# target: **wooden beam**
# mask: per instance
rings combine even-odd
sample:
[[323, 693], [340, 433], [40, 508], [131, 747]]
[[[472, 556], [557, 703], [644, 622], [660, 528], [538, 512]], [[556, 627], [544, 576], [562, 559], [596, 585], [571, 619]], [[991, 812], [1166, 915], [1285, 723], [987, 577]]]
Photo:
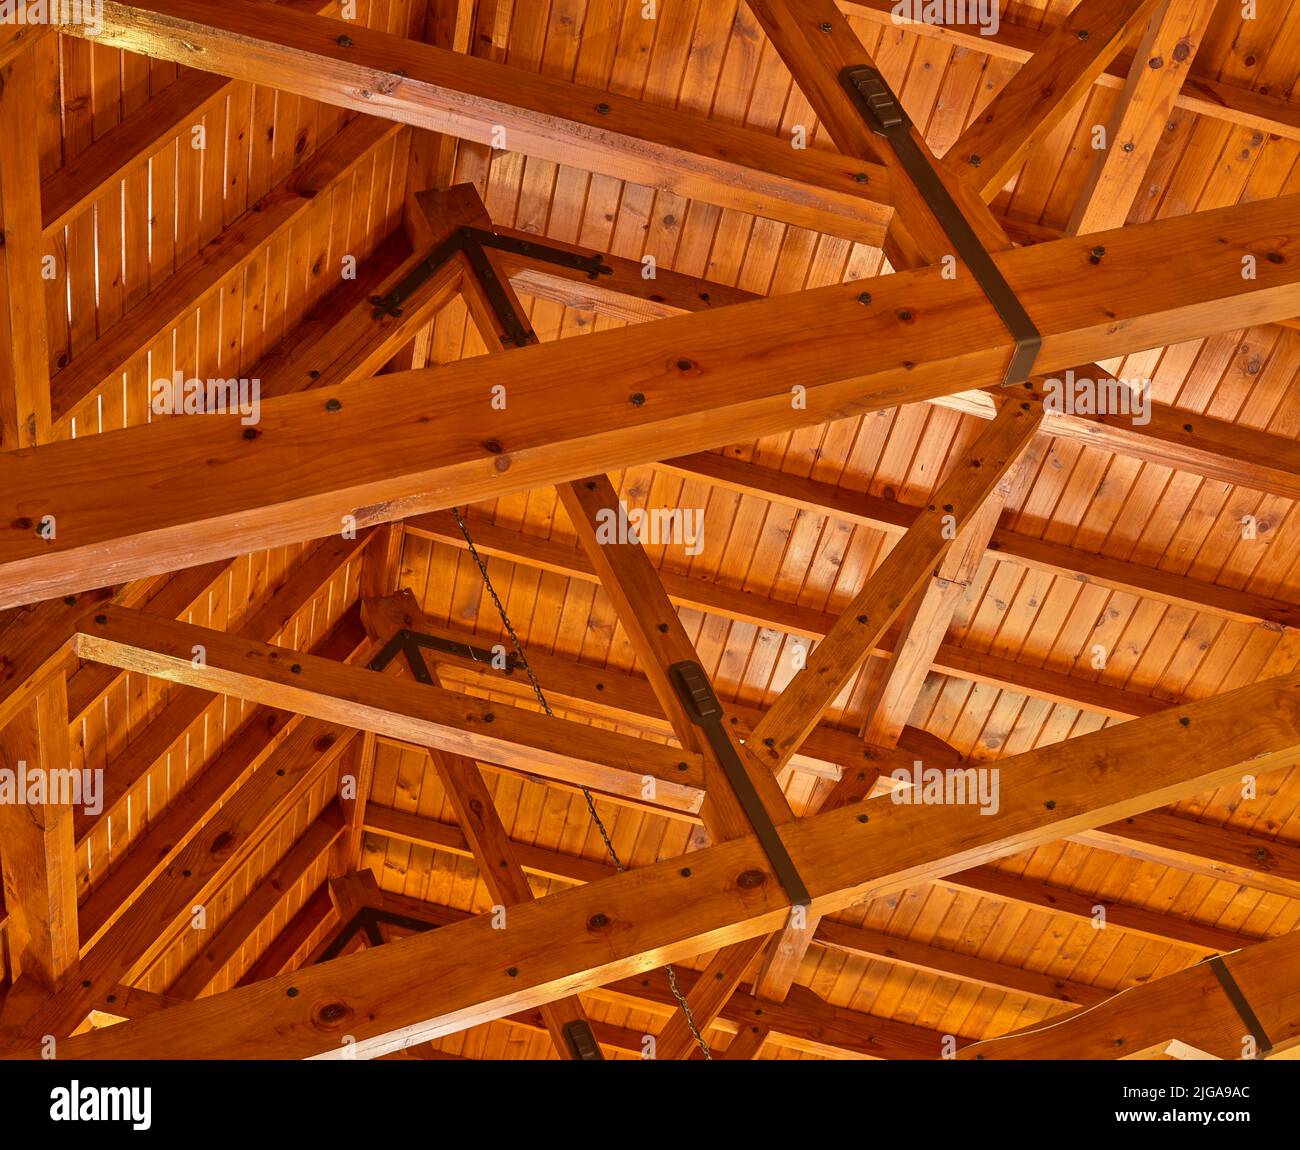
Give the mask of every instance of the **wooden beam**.
[[1106, 126], [1103, 148], [1095, 153], [1084, 177], [1065, 232], [1074, 236], [1124, 225], [1159, 142], [1165, 134], [1169, 116], [1216, 6], [1213, 0], [1163, 0], [1152, 12], [1135, 50], [1128, 77]]
[[[1175, 1039], [1218, 1058], [1234, 1060], [1265, 1055], [1212, 964], [1205, 962], [1119, 994], [1106, 1002], [1053, 1021], [1051, 1027], [1034, 1027], [966, 1047], [957, 1056], [964, 1059], [1116, 1059]], [[1300, 931], [1265, 941], [1215, 960], [1228, 977], [1278, 1054], [1300, 1043]]]
[[986, 200], [991, 200], [1014, 174], [1029, 149], [1048, 135], [1077, 104], [1162, 0], [1082, 0], [1047, 38], [1028, 63], [1006, 85], [963, 132], [944, 159], [947, 166]]
[[[639, 972], [651, 961], [673, 961], [780, 927], [790, 907], [756, 839], [752, 835], [694, 852], [688, 877], [677, 860], [668, 860], [519, 907], [508, 931], [495, 931], [486, 920], [465, 921], [391, 947], [354, 955], [61, 1043], [62, 1057], [220, 1057], [245, 1052], [255, 1040], [266, 1057], [339, 1056], [337, 1039], [343, 1027], [357, 1038], [354, 1055], [376, 1056]], [[1254, 774], [1292, 761], [1300, 744], [1300, 675], [1259, 682], [1221, 696], [1003, 760], [999, 765], [1002, 801], [995, 816], [973, 818], [964, 807], [898, 804], [888, 800], [802, 819], [779, 830], [813, 896], [811, 912], [826, 915], [859, 900], [1016, 852], [1221, 785], [1247, 768]], [[35, 1043], [14, 1052], [39, 1057]]]
[[[5, 905], [9, 915], [7, 930], [13, 983], [35, 983], [42, 993], [57, 992], [76, 969], [78, 961], [77, 869], [73, 835], [73, 797], [86, 804], [92, 798], [80, 785], [69, 791], [69, 751], [65, 681], [57, 675], [46, 683], [25, 710], [0, 730], [0, 768], [9, 780], [11, 793], [0, 798], [0, 861], [3, 865]], [[73, 771], [81, 785], [85, 776]], [[38, 793], [30, 788], [34, 782], [40, 784]]]
[[0, 419], [0, 451], [11, 451], [50, 441], [52, 429], [48, 340], [42, 272], [44, 247], [40, 227], [41, 196], [37, 137], [33, 129], [38, 117], [36, 63], [33, 51], [24, 49], [0, 64], [0, 239]]
[[[511, 361], [469, 362], [263, 402], [257, 438], [233, 433], [238, 417], [174, 420], [42, 448], [28, 460], [0, 454], [0, 482], [22, 514], [60, 513], [58, 539], [47, 541], [13, 530], [0, 534], [0, 607], [175, 566], [332, 533], [344, 514], [358, 512], [361, 526], [656, 458], [671, 442], [674, 454], [918, 400], [1001, 379], [1011, 355], [1010, 340], [970, 276], [948, 282], [923, 270], [875, 279], [871, 306], [863, 306], [857, 285], [836, 286], [519, 351]], [[1300, 312], [1300, 262], [1273, 249], [1295, 223], [1300, 197], [1285, 197], [1102, 233], [1108, 256], [1092, 266], [1088, 255], [1098, 236], [1064, 240], [994, 255], [1045, 335], [1038, 367], [1045, 374], [1077, 363]], [[184, 490], [184, 459], [210, 459], [209, 476], [224, 467], [228, 482], [207, 484], [187, 500], [158, 501], [149, 494], [171, 479]], [[495, 413], [495, 437], [482, 440], [481, 420], [497, 383], [509, 387], [509, 409]], [[1257, 281], [1242, 281], [1239, 254], [1258, 247], [1278, 257], [1260, 260]], [[604, 380], [626, 371], [627, 389], [611, 392]], [[807, 405], [790, 404], [796, 384]], [[447, 407], [450, 394], [465, 397], [453, 411]]]
[[338, 22], [247, 0], [107, 0], [99, 42], [193, 66], [201, 56], [203, 68], [340, 106], [559, 163], [571, 163], [578, 154], [587, 170], [866, 243], [879, 244], [890, 216], [887, 179], [880, 167], [819, 150], [790, 148], [789, 141], [612, 93], [350, 24], [342, 46]]
[[[402, 680], [381, 679], [365, 669], [220, 632], [107, 607], [83, 623], [83, 632], [74, 645], [80, 656], [328, 721], [357, 727], [410, 742], [477, 757], [573, 785], [586, 785], [605, 794], [640, 799], [646, 775], [656, 778], [656, 806], [664, 812], [693, 813], [702, 801], [702, 774], [699, 756], [607, 731]], [[206, 662], [195, 667], [191, 652], [196, 642], [206, 649]]]

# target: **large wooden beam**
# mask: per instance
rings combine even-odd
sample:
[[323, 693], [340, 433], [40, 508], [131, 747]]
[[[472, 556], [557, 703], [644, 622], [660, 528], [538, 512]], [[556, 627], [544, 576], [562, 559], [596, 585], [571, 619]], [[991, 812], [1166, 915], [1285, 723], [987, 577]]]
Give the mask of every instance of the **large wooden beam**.
[[[259, 428], [242, 428], [236, 416], [167, 420], [107, 436], [47, 445], [29, 456], [0, 455], [0, 484], [21, 516], [58, 515], [58, 538], [48, 541], [14, 528], [0, 534], [0, 607], [183, 565], [333, 533], [346, 513], [363, 525], [658, 458], [669, 443], [676, 454], [998, 382], [1010, 361], [1012, 344], [970, 276], [947, 281], [922, 269], [873, 280], [869, 305], [857, 284], [836, 286], [519, 351], [513, 355], [264, 401]], [[1300, 214], [1300, 197], [1288, 197], [994, 254], [1045, 336], [1037, 370], [1047, 373], [1084, 362], [1300, 312], [1300, 263], [1283, 244]], [[498, 384], [508, 389], [508, 409], [495, 414], [494, 436], [482, 437], [482, 420]], [[1258, 280], [1241, 279], [1241, 255], [1260, 252]], [[206, 459], [203, 484], [194, 490], [190, 459]], [[1099, 238], [1108, 253], [1094, 265], [1089, 256]], [[187, 492], [186, 499], [157, 499], [158, 489]]]
[[[68, 793], [69, 752], [66, 685], [61, 675], [48, 680], [26, 709], [0, 730], [0, 768], [9, 780], [10, 793], [0, 798], [0, 862], [3, 866], [5, 904], [9, 913], [8, 931], [9, 953], [16, 966], [10, 975], [16, 982], [34, 982], [45, 993], [59, 990], [78, 964], [77, 868], [73, 832], [73, 795]], [[84, 804], [92, 800], [78, 785], [75, 796]]]
[[[394, 946], [337, 960], [60, 1044], [63, 1057], [219, 1057], [244, 1054], [254, 1042], [266, 1057], [343, 1056], [339, 1036], [354, 1035], [351, 1053], [369, 1058], [636, 973], [651, 962], [673, 961], [781, 927], [790, 906], [756, 838], [749, 836], [696, 851], [687, 875], [673, 859], [518, 907], [509, 931], [495, 931], [485, 919], [460, 923]], [[1293, 761], [1300, 746], [1300, 675], [1257, 683], [1221, 696], [1001, 761], [1001, 805], [990, 817], [969, 806], [898, 804], [886, 799], [786, 824], [779, 832], [813, 896], [811, 910], [819, 914], [968, 865], [985, 862], [1223, 784], [1246, 770], [1256, 773]], [[40, 1056], [34, 1042], [14, 1053]]]
[[45, 284], [42, 279], [43, 249], [40, 221], [41, 198], [37, 139], [33, 129], [38, 117], [36, 65], [33, 51], [24, 49], [0, 66], [0, 240], [0, 396], [0, 451], [11, 451], [49, 441], [52, 432], [48, 340], [45, 306]]
[[579, 162], [588, 170], [867, 243], [879, 244], [891, 214], [887, 178], [880, 167], [824, 151], [792, 148], [786, 140], [618, 95], [347, 23], [244, 0], [108, 0], [99, 42], [292, 92], [310, 98], [559, 163]]
[[[645, 775], [656, 779], [654, 804], [664, 812], [693, 813], [701, 804], [703, 779], [699, 756], [665, 746], [400, 679], [381, 678], [363, 668], [190, 625], [110, 607], [83, 621], [83, 631], [74, 645], [80, 656], [324, 720], [487, 760], [572, 785], [586, 785], [604, 794], [641, 800]], [[191, 652], [197, 643], [205, 649], [205, 662], [196, 666]]]
[[990, 201], [1016, 171], [1029, 148], [1046, 137], [1083, 96], [1162, 0], [1083, 0], [1048, 37], [1027, 64], [1008, 83], [957, 140], [944, 160], [952, 171], [962, 173], [970, 188]]
[[[965, 1059], [1112, 1059], [1135, 1055], [1175, 1039], [1214, 1056], [1234, 1060], [1265, 1055], [1262, 1038], [1270, 1040], [1273, 1054], [1300, 1044], [1300, 931], [1275, 938], [1134, 988], [1103, 1003], [1053, 1021], [1052, 1026], [1032, 1028], [966, 1047], [958, 1056]], [[1233, 994], [1239, 995], [1253, 1016], [1253, 1024], [1244, 1018]], [[1255, 1024], [1263, 1029], [1263, 1037], [1254, 1035]], [[1226, 972], [1226, 981], [1215, 969]]]

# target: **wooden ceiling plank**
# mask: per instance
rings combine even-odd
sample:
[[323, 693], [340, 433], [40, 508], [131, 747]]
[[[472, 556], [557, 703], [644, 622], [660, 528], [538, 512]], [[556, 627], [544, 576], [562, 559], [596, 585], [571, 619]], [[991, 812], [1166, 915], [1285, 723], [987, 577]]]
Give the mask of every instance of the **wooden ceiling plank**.
[[1215, 7], [1213, 0], [1165, 0], [1152, 12], [1136, 48], [1125, 85], [1105, 128], [1104, 147], [1096, 153], [1084, 176], [1065, 233], [1074, 235], [1123, 226], [1138, 194], [1150, 162], [1163, 135], [1176, 98], [1189, 72]]
[[[57, 992], [77, 969], [80, 941], [77, 912], [77, 864], [72, 830], [74, 809], [65, 779], [70, 763], [65, 679], [57, 675], [49, 678], [25, 709], [0, 730], [0, 764], [14, 791], [0, 799], [0, 860], [3, 864], [5, 905], [8, 911], [7, 937], [14, 984], [35, 983], [42, 993]], [[39, 794], [29, 788], [36, 779], [43, 783]], [[83, 802], [90, 800], [76, 788]]]
[[54, 420], [60, 421], [108, 381], [118, 377], [132, 360], [196, 309], [200, 301], [227, 277], [247, 265], [281, 234], [305, 217], [316, 197], [351, 175], [377, 147], [391, 140], [402, 130], [391, 122], [360, 116], [234, 223], [152, 291], [121, 319], [52, 378]]
[[252, 965], [239, 981], [238, 985], [246, 985], [278, 975], [288, 969], [294, 969], [319, 937], [337, 926], [337, 915], [326, 885], [322, 883]]
[[[241, 1053], [255, 1041], [267, 1057], [340, 1056], [335, 1030], [344, 1025], [358, 1040], [351, 1054], [369, 1058], [640, 972], [650, 954], [656, 962], [673, 961], [779, 928], [790, 906], [755, 836], [709, 846], [692, 854], [690, 876], [681, 875], [680, 860], [667, 860], [519, 907], [508, 931], [495, 931], [484, 918], [463, 922], [392, 947], [354, 955], [61, 1043], [61, 1057], [219, 1057]], [[811, 911], [825, 915], [861, 899], [995, 859], [1222, 785], [1248, 768], [1253, 774], [1291, 762], [1300, 744], [1299, 675], [1256, 683], [1223, 695], [1002, 760], [1000, 809], [990, 817], [974, 817], [961, 805], [900, 804], [889, 799], [802, 819], [779, 830], [813, 896]], [[40, 1056], [34, 1044], [14, 1052]], [[298, 994], [285, 995], [289, 977]]]
[[[919, 191], [898, 156], [876, 136], [839, 78], [845, 68], [875, 64], [833, 0], [749, 0], [748, 5], [839, 151], [864, 161], [877, 161], [884, 166], [893, 189], [897, 215], [882, 246], [895, 269], [937, 264], [944, 256], [954, 254], [952, 242], [923, 194]], [[1000, 250], [1011, 246], [1004, 231], [978, 197], [948, 168], [935, 164], [935, 172], [986, 250]], [[912, 123], [908, 133], [924, 155], [930, 154], [922, 132]]]
[[[665, 746], [403, 680], [378, 679], [363, 668], [202, 628], [109, 607], [81, 625], [80, 655], [335, 723], [343, 723], [418, 744], [470, 755], [615, 796], [640, 800], [646, 773], [657, 779], [655, 806], [665, 812], [694, 813], [702, 799], [700, 757]], [[205, 647], [206, 662], [196, 667], [190, 653], [196, 643]]]
[[40, 189], [38, 143], [33, 127], [38, 117], [35, 55], [28, 47], [0, 65], [0, 211], [0, 330], [0, 451], [12, 451], [50, 441], [52, 432], [48, 337], [45, 309], [46, 285], [42, 278], [44, 246], [40, 228]]
[[336, 801], [328, 806], [311, 824], [290, 849], [256, 886], [168, 989], [168, 995], [184, 1000], [201, 997], [215, 982], [229, 963], [274, 913], [299, 881], [319, 865], [328, 854], [344, 830], [342, 810]]
[[[970, 1046], [958, 1053], [963, 1059], [1116, 1059], [1141, 1051], [1173, 1038], [1218, 1058], [1262, 1057], [1265, 1053], [1210, 963], [1203, 963], [1131, 989], [1098, 1005], [1055, 1020], [1050, 1027], [1031, 1028]], [[1300, 931], [1264, 941], [1218, 959], [1278, 1054], [1300, 1043]]]
[[[923, 270], [874, 279], [872, 306], [862, 306], [856, 285], [834, 286], [517, 351], [517, 359], [465, 363], [263, 402], [258, 438], [232, 435], [235, 417], [164, 420], [105, 436], [40, 446], [28, 460], [0, 454], [0, 479], [20, 509], [61, 511], [58, 539], [47, 541], [12, 530], [0, 534], [0, 607], [75, 590], [112, 578], [133, 578], [189, 563], [332, 533], [344, 514], [361, 509], [363, 525], [656, 458], [670, 442], [678, 455], [718, 444], [953, 392], [955, 376], [966, 385], [997, 382], [1010, 359], [1011, 345], [970, 276], [947, 282]], [[1038, 370], [1049, 373], [1080, 362], [1268, 320], [1300, 308], [1300, 260], [1260, 259], [1257, 281], [1241, 280], [1240, 251], [1273, 246], [1295, 223], [1298, 198], [1283, 197], [1101, 233], [1108, 256], [1090, 265], [1094, 235], [993, 254], [1045, 334]], [[194, 457], [231, 463], [228, 482], [207, 484], [186, 501], [160, 501], [147, 494], [166, 478], [166, 459], [179, 471]], [[510, 407], [496, 414], [498, 435], [485, 445], [475, 430], [495, 382], [509, 384]], [[599, 399], [582, 383], [625, 372], [628, 394], [602, 388]], [[466, 401], [453, 415], [446, 404], [463, 384]], [[805, 407], [789, 403], [794, 385], [804, 387]]]
[[992, 200], [1016, 171], [1029, 149], [1046, 137], [1077, 104], [1129, 40], [1138, 31], [1161, 0], [1083, 0], [1043, 42], [1033, 56], [967, 127], [945, 157], [944, 163], [985, 200]]
[[325, 102], [559, 163], [571, 163], [580, 148], [584, 167], [603, 174], [867, 243], [879, 244], [890, 216], [887, 179], [882, 168], [814, 149], [793, 150], [785, 140], [594, 88], [349, 24], [341, 45], [338, 22], [247, 0], [108, 0], [100, 42], [193, 66], [201, 54], [204, 68]]

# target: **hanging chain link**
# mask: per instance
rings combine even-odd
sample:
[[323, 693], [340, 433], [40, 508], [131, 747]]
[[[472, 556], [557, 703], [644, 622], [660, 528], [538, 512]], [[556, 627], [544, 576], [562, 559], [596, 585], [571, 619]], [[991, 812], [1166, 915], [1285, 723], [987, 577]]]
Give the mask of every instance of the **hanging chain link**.
[[[513, 645], [539, 703], [548, 717], [555, 717], [514, 627], [492, 582], [485, 563], [477, 548], [458, 507], [451, 507], [454, 517], [467, 545], [469, 552], [479, 571], [481, 579], [497, 610], [503, 625]], [[686, 997], [680, 989], [674, 968], [670, 964], [665, 967], [671, 992], [679, 1004], [691, 1033], [706, 1060], [712, 1060], [711, 1050], [699, 1027]], [[587, 787], [580, 786], [590, 816], [618, 873], [623, 873], [626, 869], [618, 855], [606, 826], [596, 809], [593, 796]]]

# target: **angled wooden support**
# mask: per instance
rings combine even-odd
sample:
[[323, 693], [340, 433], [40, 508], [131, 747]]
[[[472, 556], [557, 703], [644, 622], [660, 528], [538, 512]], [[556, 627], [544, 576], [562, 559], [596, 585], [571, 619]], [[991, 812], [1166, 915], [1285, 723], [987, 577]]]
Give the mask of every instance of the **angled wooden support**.
[[1084, 177], [1065, 233], [1082, 234], [1123, 226], [1136, 199], [1149, 164], [1165, 131], [1171, 110], [1188, 74], [1216, 5], [1212, 0], [1163, 0], [1150, 15], [1135, 50], [1126, 82], [1106, 126], [1102, 149], [1096, 153]]
[[[0, 607], [246, 551], [334, 533], [344, 513], [366, 525], [657, 458], [669, 443], [675, 456], [746, 436], [756, 436], [998, 382], [1005, 373], [1015, 347], [970, 276], [948, 281], [922, 270], [875, 279], [869, 305], [858, 285], [840, 285], [518, 351], [516, 359], [466, 363], [263, 401], [259, 436], [231, 435], [237, 416], [166, 420], [104, 436], [41, 446], [29, 460], [0, 454], [0, 485], [23, 516], [58, 515], [58, 537], [48, 541], [15, 529], [0, 531]], [[1106, 258], [1089, 257], [1099, 237], [1073, 238], [993, 255], [1045, 338], [1036, 370], [1047, 373], [1097, 359], [1300, 312], [1300, 261], [1280, 250], [1300, 214], [1298, 197], [1279, 198], [1102, 233]], [[159, 501], [150, 494], [182, 473], [190, 458], [210, 459], [231, 477], [182, 501]], [[478, 400], [498, 383], [509, 384], [510, 402], [491, 440], [483, 441]], [[1241, 254], [1262, 252], [1256, 281], [1242, 281]], [[794, 385], [805, 388], [806, 407], [789, 403]], [[624, 390], [607, 387], [611, 372], [627, 380]], [[446, 395], [467, 396], [461, 408], [448, 409]]]
[[1262, 1058], [1300, 1044], [1300, 932], [1294, 932], [1215, 958], [1113, 996], [1105, 1002], [1054, 1020], [1051, 1026], [1031, 1028], [965, 1047], [957, 1056], [963, 1059], [1113, 1059], [1142, 1054], [1173, 1040], [1222, 1059]]
[[[4, 239], [0, 249], [0, 451], [11, 451], [49, 441], [52, 429], [48, 341], [44, 283], [42, 276], [41, 195], [37, 139], [32, 129], [38, 117], [36, 62], [32, 50], [24, 49], [0, 63], [0, 238]], [[23, 43], [30, 44], [35, 37], [25, 37]]]
[[[868, 652], [894, 620], [904, 616], [899, 640], [866, 712], [862, 734], [872, 743], [894, 744], [946, 634], [958, 598], [977, 568], [1006, 501], [1019, 458], [1029, 446], [1043, 417], [1038, 405], [1007, 403], [989, 428], [934, 493], [923, 511], [813, 653], [811, 665], [799, 672], [755, 729], [755, 752], [777, 767], [790, 747], [803, 739], [810, 716], [814, 724], [863, 661], [861, 642]], [[771, 944], [755, 984], [756, 994], [777, 1000], [785, 998], [818, 927], [817, 917], [788, 926]], [[846, 772], [822, 803], [823, 810], [833, 810], [865, 798], [874, 780], [870, 771]]]
[[1040, 425], [1043, 411], [1032, 392], [1024, 391], [1025, 399], [1010, 399], [994, 422], [954, 464], [950, 476], [941, 483], [911, 527], [840, 615], [832, 629], [812, 653], [810, 664], [799, 671], [768, 709], [748, 745], [749, 751], [774, 771], [782, 767], [944, 557], [961, 528], [972, 521], [1005, 477]]
[[99, 787], [93, 772], [69, 769], [66, 684], [62, 676], [54, 676], [41, 687], [27, 707], [0, 729], [0, 862], [3, 866], [5, 904], [9, 913], [8, 936], [12, 983], [34, 983], [43, 993], [58, 991], [77, 967], [79, 946], [75, 844], [73, 834], [74, 805], [93, 805]]
[[965, 130], [945, 157], [945, 163], [985, 200], [992, 200], [1014, 173], [1029, 149], [1044, 137], [1074, 108], [1132, 36], [1136, 35], [1162, 0], [1082, 0], [1042, 44], [1032, 57]]
[[[669, 860], [520, 906], [508, 931], [495, 931], [485, 919], [460, 922], [395, 946], [355, 955], [60, 1043], [63, 1057], [224, 1057], [241, 1054], [256, 1040], [267, 1057], [340, 1056], [339, 1034], [356, 1036], [356, 1056], [375, 1056], [643, 971], [649, 962], [672, 961], [773, 930], [784, 922], [790, 907], [755, 837], [747, 836], [693, 853], [689, 877], [681, 873], [680, 860]], [[1000, 761], [1002, 802], [992, 816], [963, 805], [898, 804], [886, 799], [789, 823], [780, 832], [809, 883], [818, 915], [971, 864], [989, 861], [1221, 785], [1231, 779], [1292, 763], [1300, 747], [1300, 675], [1288, 675]], [[40, 1056], [36, 1042], [15, 1049], [15, 1055]]]
[[[430, 747], [429, 751], [446, 793], [456, 811], [458, 822], [470, 845], [482, 879], [492, 897], [509, 915], [509, 908], [532, 901], [534, 895], [524, 870], [516, 856], [506, 828], [502, 823], [491, 792], [474, 760], [462, 755]], [[581, 1057], [580, 1035], [572, 1035], [573, 1026], [590, 1033], [591, 1024], [578, 997], [573, 995], [541, 1005], [541, 1014], [556, 1050], [562, 1059], [577, 1060]], [[410, 677], [413, 669], [401, 655], [388, 664], [386, 674], [399, 677]], [[371, 638], [383, 645], [393, 638], [394, 634], [371, 630]], [[437, 672], [430, 672], [416, 649], [420, 669], [438, 686]], [[373, 628], [375, 616], [363, 610], [363, 616]]]

